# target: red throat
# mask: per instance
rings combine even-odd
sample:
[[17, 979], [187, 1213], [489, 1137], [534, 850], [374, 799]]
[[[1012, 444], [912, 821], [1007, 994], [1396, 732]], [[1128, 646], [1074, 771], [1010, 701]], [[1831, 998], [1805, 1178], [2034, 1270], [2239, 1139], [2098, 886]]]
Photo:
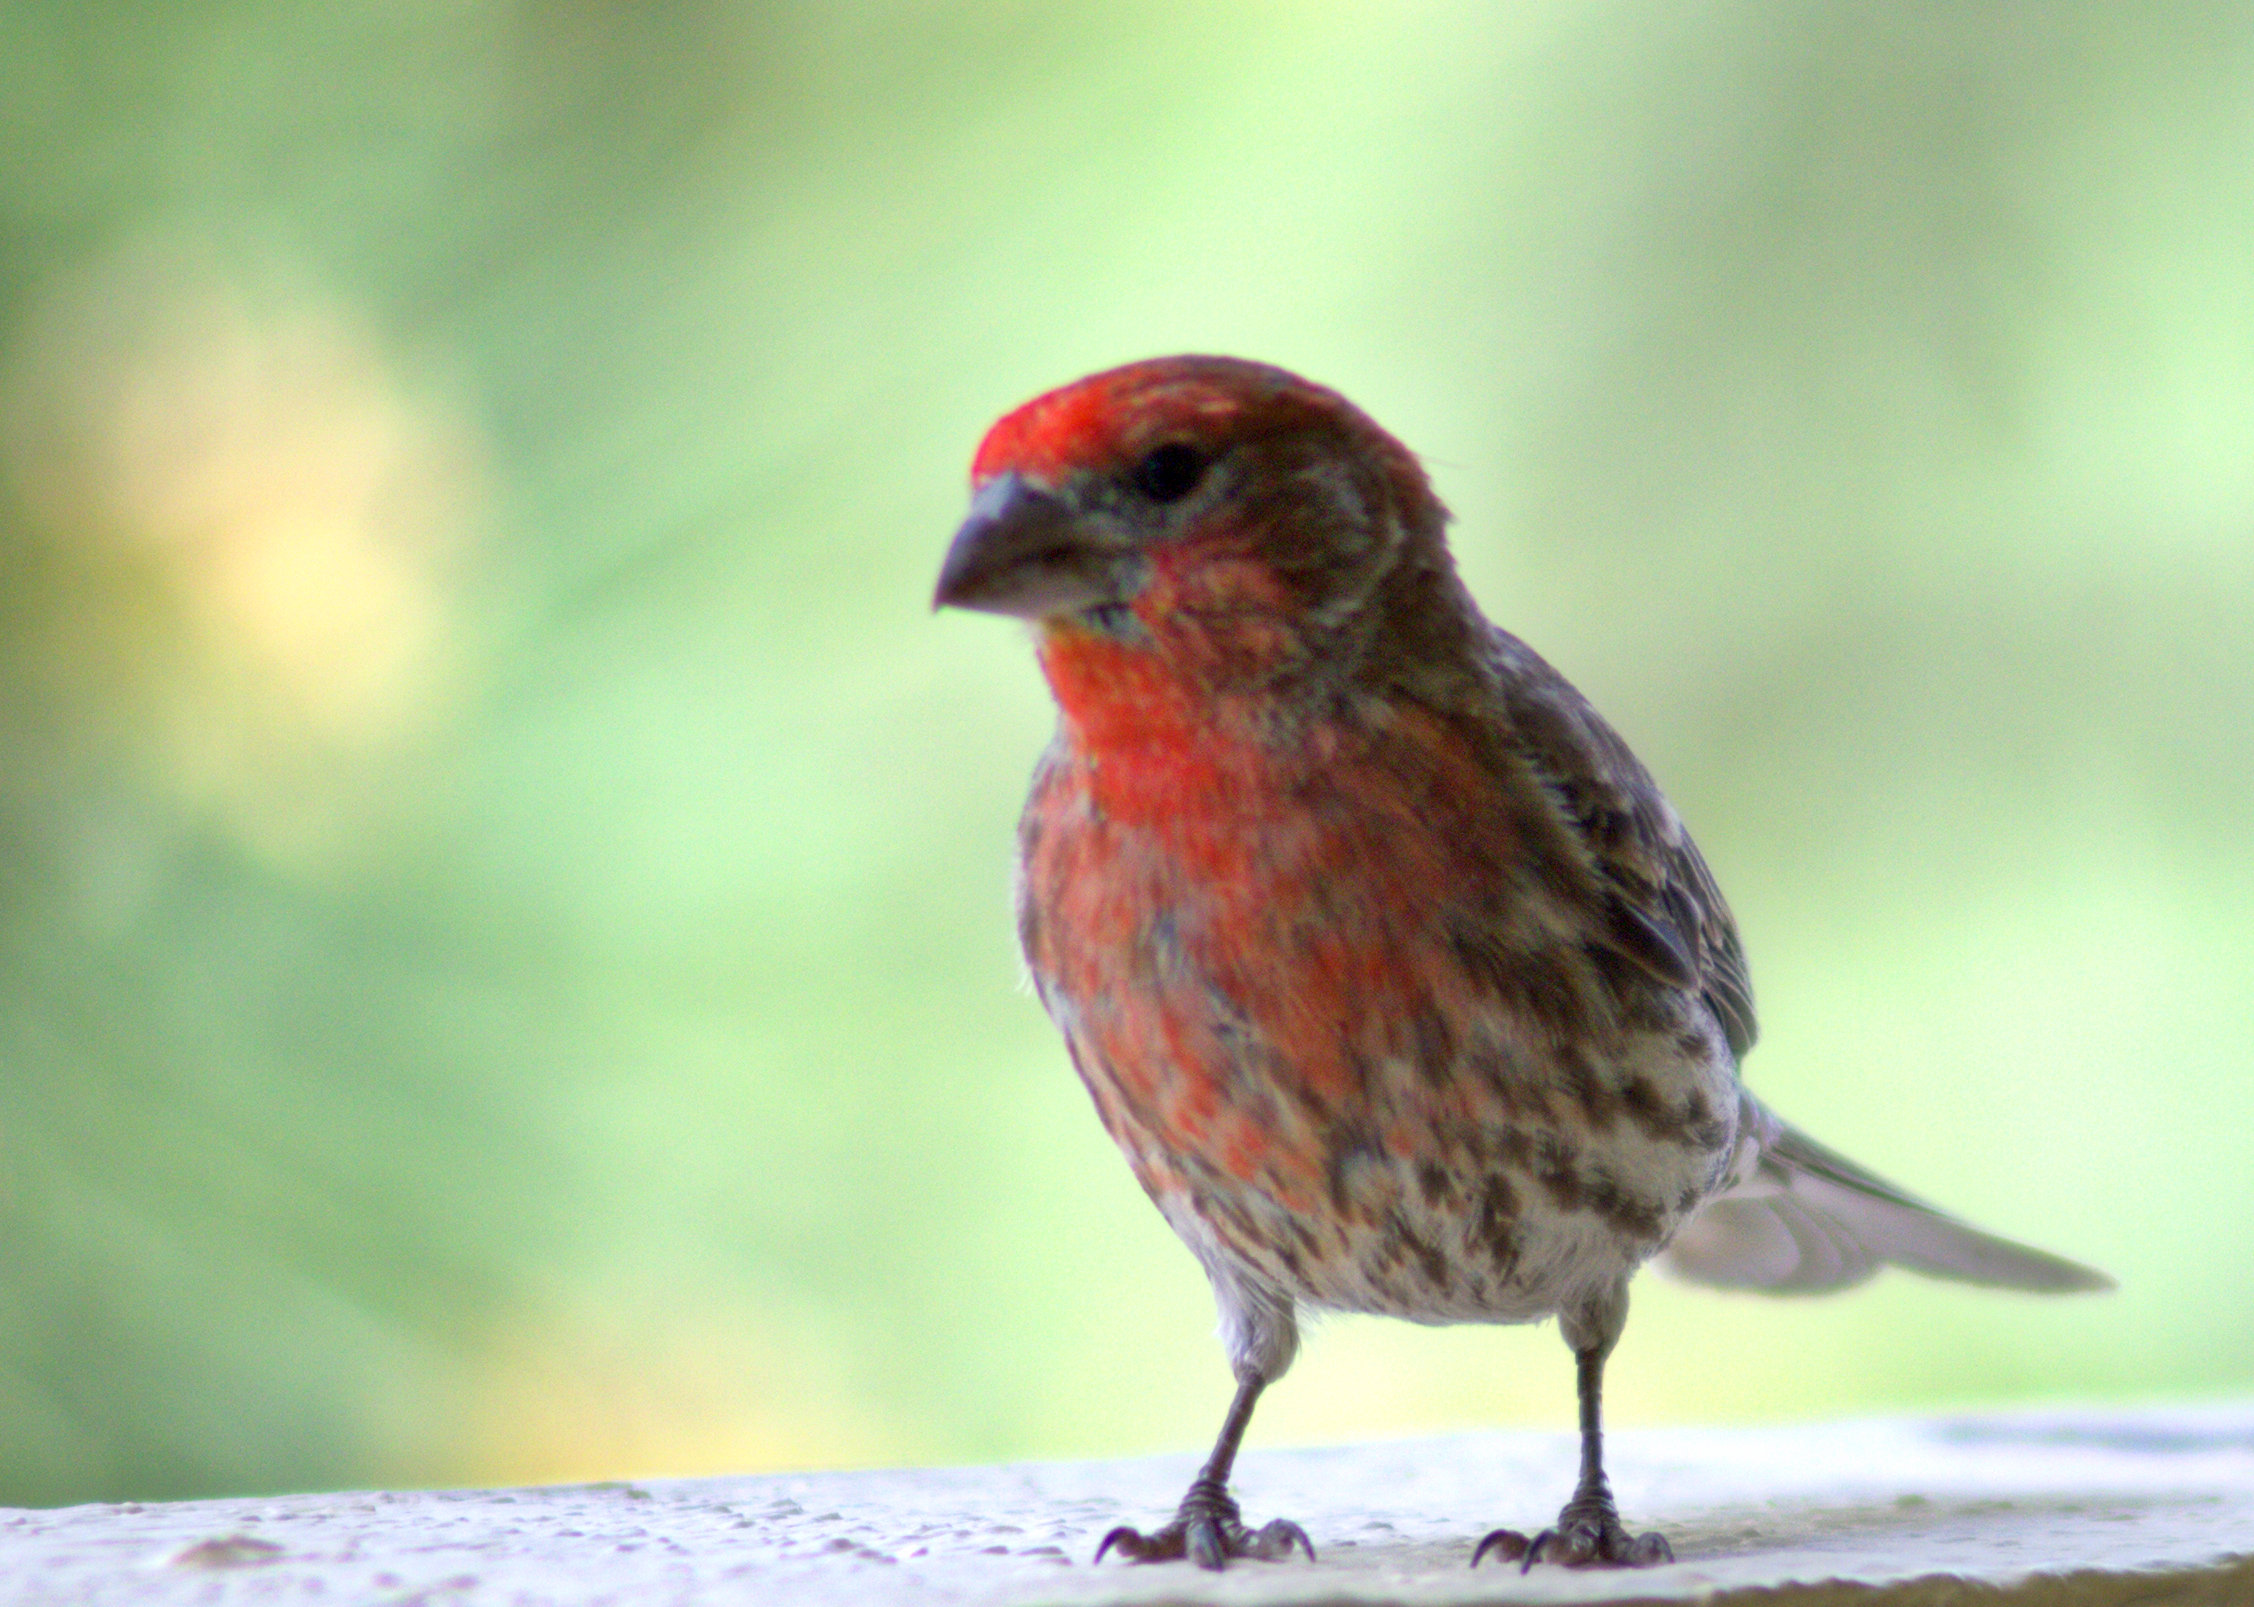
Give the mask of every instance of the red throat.
[[1235, 701], [1193, 681], [1164, 656], [1072, 624], [1052, 624], [1040, 633], [1038, 655], [1061, 712], [1066, 742], [1090, 763], [1092, 787], [1105, 810], [1119, 817], [1156, 823], [1188, 804], [1209, 809], [1217, 792], [1262, 767], [1261, 748], [1248, 734], [1234, 729]]

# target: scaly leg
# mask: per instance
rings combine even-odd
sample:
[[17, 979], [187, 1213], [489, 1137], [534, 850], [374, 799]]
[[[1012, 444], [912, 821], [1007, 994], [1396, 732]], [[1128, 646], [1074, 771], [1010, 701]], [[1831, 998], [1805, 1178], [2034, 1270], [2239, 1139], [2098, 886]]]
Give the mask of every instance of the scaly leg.
[[1240, 1384], [1210, 1457], [1191, 1484], [1175, 1515], [1165, 1526], [1147, 1535], [1129, 1526], [1117, 1526], [1103, 1538], [1094, 1557], [1097, 1563], [1114, 1548], [1133, 1562], [1177, 1560], [1186, 1556], [1201, 1568], [1220, 1571], [1230, 1558], [1282, 1559], [1298, 1546], [1312, 1561], [1316, 1553], [1303, 1529], [1289, 1520], [1275, 1519], [1256, 1531], [1245, 1528], [1239, 1507], [1225, 1489], [1238, 1448], [1265, 1380], [1253, 1376]]
[[1561, 1511], [1555, 1526], [1531, 1538], [1510, 1529], [1497, 1529], [1481, 1539], [1472, 1559], [1474, 1568], [1490, 1550], [1506, 1561], [1521, 1561], [1523, 1571], [1539, 1560], [1570, 1566], [1646, 1566], [1673, 1561], [1671, 1546], [1655, 1531], [1632, 1537], [1622, 1523], [1603, 1468], [1601, 1416], [1602, 1376], [1605, 1362], [1625, 1320], [1624, 1289], [1615, 1302], [1560, 1324], [1575, 1347], [1581, 1442], [1580, 1476], [1573, 1496]]

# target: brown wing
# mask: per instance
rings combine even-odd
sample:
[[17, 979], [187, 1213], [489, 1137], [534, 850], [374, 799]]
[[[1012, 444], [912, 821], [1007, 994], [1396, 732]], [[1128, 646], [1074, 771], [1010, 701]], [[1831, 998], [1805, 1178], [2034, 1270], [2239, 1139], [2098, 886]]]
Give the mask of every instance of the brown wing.
[[1781, 1293], [1826, 1291], [1857, 1283], [1889, 1264], [1939, 1278], [2038, 1292], [2076, 1292], [2111, 1288], [2113, 1280], [2095, 1269], [1981, 1231], [1918, 1199], [1792, 1127], [1747, 1095], [1742, 1100], [1740, 1164], [1736, 1181], [1702, 1207], [1663, 1254], [1661, 1263], [1678, 1276], [1710, 1285]]
[[1621, 738], [1570, 683], [1525, 643], [1492, 626], [1487, 660], [1500, 682], [1518, 756], [1532, 769], [1575, 832], [1609, 896], [1612, 944], [1617, 951], [1654, 976], [1680, 986], [1697, 988], [1721, 1025], [1733, 1053], [1741, 1059], [1754, 1043], [1757, 1029], [1746, 961], [1731, 913], [1696, 846], [1649, 774]]

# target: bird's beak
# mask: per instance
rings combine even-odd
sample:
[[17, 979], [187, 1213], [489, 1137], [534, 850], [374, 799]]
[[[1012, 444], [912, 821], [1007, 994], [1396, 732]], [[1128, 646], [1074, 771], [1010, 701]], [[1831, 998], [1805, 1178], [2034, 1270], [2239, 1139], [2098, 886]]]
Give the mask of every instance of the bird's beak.
[[1094, 541], [1066, 503], [1010, 471], [986, 480], [975, 493], [969, 514], [946, 553], [934, 596], [934, 607], [956, 607], [1035, 620], [1117, 601], [1117, 558]]

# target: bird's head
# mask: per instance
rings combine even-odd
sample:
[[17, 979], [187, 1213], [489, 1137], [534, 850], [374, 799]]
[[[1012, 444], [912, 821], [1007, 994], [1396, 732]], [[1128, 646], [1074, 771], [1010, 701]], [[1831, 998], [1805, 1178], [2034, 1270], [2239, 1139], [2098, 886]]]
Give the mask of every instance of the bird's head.
[[1415, 457], [1341, 396], [1275, 368], [1225, 357], [1171, 357], [1105, 371], [1035, 398], [994, 424], [973, 461], [971, 511], [943, 562], [934, 603], [1026, 618], [1040, 629], [1045, 662], [1078, 647], [1150, 658], [1216, 689], [1279, 685], [1323, 670], [1348, 674], [1412, 594], [1456, 585], [1441, 535], [1446, 516]]

